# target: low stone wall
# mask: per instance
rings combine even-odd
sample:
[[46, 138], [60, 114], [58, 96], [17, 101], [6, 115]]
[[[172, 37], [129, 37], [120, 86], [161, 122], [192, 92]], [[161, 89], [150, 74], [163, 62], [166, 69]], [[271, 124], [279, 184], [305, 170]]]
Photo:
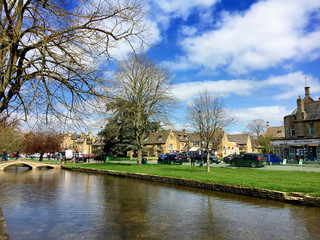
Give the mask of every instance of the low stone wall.
[[290, 193], [253, 188], [248, 187], [225, 185], [212, 183], [208, 183], [199, 181], [176, 178], [167, 177], [152, 175], [137, 173], [129, 173], [110, 170], [102, 170], [73, 167], [62, 166], [63, 169], [94, 173], [123, 177], [131, 178], [150, 181], [165, 183], [187, 186], [204, 189], [223, 192], [236, 194], [243, 195], [277, 201], [285, 202], [302, 205], [320, 207], [320, 198], [313, 197], [300, 193]]
[[8, 240], [9, 238], [9, 237], [5, 221], [4, 220], [1, 208], [0, 206], [0, 239], [3, 240]]

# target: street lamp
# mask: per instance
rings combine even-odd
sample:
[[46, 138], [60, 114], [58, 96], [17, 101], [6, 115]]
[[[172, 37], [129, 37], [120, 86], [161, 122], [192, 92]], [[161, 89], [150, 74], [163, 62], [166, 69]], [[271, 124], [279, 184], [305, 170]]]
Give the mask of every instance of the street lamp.
[[88, 161], [89, 164], [91, 151], [90, 146], [91, 146], [93, 142], [91, 138], [87, 138], [86, 142], [87, 140], [87, 145], [89, 145]]

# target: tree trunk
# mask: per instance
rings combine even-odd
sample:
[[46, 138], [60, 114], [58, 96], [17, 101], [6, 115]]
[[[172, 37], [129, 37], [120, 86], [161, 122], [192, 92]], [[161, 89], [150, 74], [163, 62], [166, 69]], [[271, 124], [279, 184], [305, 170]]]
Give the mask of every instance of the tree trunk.
[[206, 172], [210, 172], [210, 165], [209, 158], [210, 160], [209, 156], [210, 158], [209, 149], [208, 147], [206, 148], [207, 156], [206, 162], [207, 162]]
[[138, 149], [137, 161], [137, 165], [141, 166], [142, 164], [142, 156], [143, 158], [142, 153], [142, 149]]

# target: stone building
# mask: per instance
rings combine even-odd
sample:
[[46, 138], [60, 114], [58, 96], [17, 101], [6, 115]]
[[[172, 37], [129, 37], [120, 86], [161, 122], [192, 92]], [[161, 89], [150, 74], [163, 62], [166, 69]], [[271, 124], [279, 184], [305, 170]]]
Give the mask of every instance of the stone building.
[[[188, 151], [195, 152], [199, 152], [201, 148], [201, 144], [200, 133], [188, 133], [184, 128], [182, 131], [166, 130], [160, 130], [143, 136], [143, 141], [144, 147], [146, 152], [148, 152], [148, 156], [152, 156], [159, 157], [162, 153], [177, 152], [184, 152]], [[230, 154], [238, 154], [241, 152], [250, 152], [252, 151], [250, 135], [248, 134], [235, 134], [231, 135], [224, 133], [216, 147], [209, 146], [210, 148], [215, 150], [217, 155], [223, 157]]]
[[234, 142], [236, 143], [236, 147], [239, 149], [237, 153], [240, 153], [253, 152], [251, 139], [250, 134], [246, 133], [242, 133], [244, 134], [229, 134], [227, 135], [229, 143], [230, 142]]
[[267, 121], [267, 125], [266, 136], [268, 136], [272, 138], [283, 138], [285, 137], [285, 133], [284, 126], [270, 127], [270, 125], [269, 121]]
[[284, 129], [285, 137], [271, 140], [271, 143], [275, 153], [279, 155], [283, 158], [293, 161], [299, 158], [310, 161], [320, 161], [320, 101], [313, 100], [310, 96], [310, 88], [305, 86], [305, 97], [302, 99], [300, 95], [297, 100], [297, 107], [291, 114], [284, 117]]
[[74, 151], [75, 152], [85, 154], [91, 154], [92, 152], [92, 145], [95, 141], [95, 139], [90, 131], [88, 134], [82, 133], [80, 134], [68, 132], [63, 134], [63, 141], [61, 144], [62, 148], [65, 149], [70, 149]]
[[157, 157], [161, 155], [162, 153], [177, 152], [187, 151], [188, 139], [188, 134], [184, 128], [182, 131], [164, 130], [159, 130], [151, 133], [147, 135], [145, 134], [142, 138], [145, 150], [147, 151], [149, 156], [153, 156]]

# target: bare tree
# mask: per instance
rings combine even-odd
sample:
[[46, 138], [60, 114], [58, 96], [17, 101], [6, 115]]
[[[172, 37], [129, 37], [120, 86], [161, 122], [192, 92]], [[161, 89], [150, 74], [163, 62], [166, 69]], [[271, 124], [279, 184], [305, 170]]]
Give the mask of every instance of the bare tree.
[[247, 125], [247, 129], [256, 144], [259, 144], [260, 138], [261, 136], [265, 135], [266, 127], [266, 122], [262, 119], [255, 119]]
[[112, 107], [116, 118], [120, 116], [130, 123], [133, 128], [138, 154], [137, 164], [141, 166], [142, 160], [142, 152], [143, 146], [141, 137], [150, 127], [150, 122], [156, 122], [156, 121], [164, 123], [169, 122], [170, 110], [175, 103], [174, 99], [170, 94], [170, 87], [172, 83], [172, 76], [167, 69], [144, 54], [137, 55], [133, 55], [119, 64], [119, 68], [115, 77], [117, 90], [115, 92], [118, 94], [113, 103], [108, 104]]
[[207, 172], [210, 172], [209, 157], [209, 149], [210, 145], [217, 145], [216, 141], [220, 142], [221, 138], [221, 133], [223, 129], [232, 124], [236, 121], [235, 117], [229, 114], [226, 108], [224, 103], [223, 98], [212, 94], [205, 90], [199, 93], [199, 97], [193, 100], [188, 106], [188, 118], [193, 124], [196, 130], [200, 132], [200, 141], [205, 143], [205, 149], [207, 153], [207, 160], [206, 158], [207, 166]]
[[117, 48], [119, 44], [126, 43], [128, 47], [143, 46], [146, 28], [144, 18], [146, 14], [142, 0], [103, 0], [99, 1], [91, 0], [86, 1], [42, 0], [1, 0], [0, 5], [0, 18], [1, 24], [0, 37], [0, 112], [9, 114], [13, 112], [22, 111], [26, 121], [29, 113], [53, 115], [59, 118], [68, 118], [84, 112], [82, 107], [90, 103], [92, 99], [101, 94], [105, 84], [102, 78], [103, 74], [99, 69], [102, 59], [106, 60], [104, 68], [112, 56], [111, 51]]

